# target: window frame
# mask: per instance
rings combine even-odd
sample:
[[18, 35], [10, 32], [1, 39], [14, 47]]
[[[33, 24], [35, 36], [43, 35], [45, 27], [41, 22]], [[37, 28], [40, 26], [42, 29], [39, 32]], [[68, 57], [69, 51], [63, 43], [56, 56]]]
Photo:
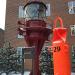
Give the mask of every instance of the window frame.
[[75, 7], [75, 1], [70, 1], [68, 2], [69, 14], [75, 14], [75, 9], [74, 11]]
[[[75, 36], [75, 25], [70, 25], [71, 32], [71, 36]], [[73, 34], [73, 32], [74, 32], [74, 33]]]
[[72, 45], [72, 62], [75, 63], [75, 53], [74, 55], [75, 49], [74, 50], [75, 46], [75, 45]]
[[18, 53], [18, 49], [21, 49], [19, 51], [21, 51], [21, 54], [18, 55], [22, 55], [22, 49], [26, 47], [17, 47], [17, 53]]
[[[23, 61], [22, 57], [23, 55], [22, 56], [23, 52], [22, 49], [26, 47], [18, 47], [16, 48], [17, 52], [17, 56], [18, 54], [20, 59], [17, 61], [19, 64], [22, 64], [22, 59]], [[24, 60], [25, 61], [25, 58]]]
[[18, 9], [18, 17], [21, 18], [25, 18], [23, 7], [25, 6], [20, 5]]
[[22, 35], [18, 34], [17, 37], [19, 39], [23, 39], [25, 37]]
[[51, 7], [50, 3], [46, 4], [47, 7], [46, 14], [47, 18], [49, 16], [51, 16]]

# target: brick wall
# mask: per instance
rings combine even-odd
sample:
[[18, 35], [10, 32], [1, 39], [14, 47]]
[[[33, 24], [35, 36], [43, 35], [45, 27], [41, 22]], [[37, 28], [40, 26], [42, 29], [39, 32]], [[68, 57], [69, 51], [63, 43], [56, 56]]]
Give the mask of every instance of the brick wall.
[[[6, 14], [6, 18], [5, 33], [5, 40], [10, 41], [12, 45], [12, 46], [16, 48], [16, 47], [27, 46], [27, 45], [24, 39], [18, 39], [17, 36], [18, 32], [17, 31], [18, 26], [17, 22], [19, 18], [18, 17], [19, 10], [18, 9], [20, 5], [25, 5], [28, 0], [7, 0], [7, 5], [6, 9], [7, 7]], [[70, 0], [40, 0], [47, 4], [48, 3], [50, 3], [51, 16], [48, 16], [47, 22], [51, 24], [53, 24], [53, 20], [54, 20], [56, 16], [60, 16], [63, 20], [64, 22], [64, 26], [68, 28], [68, 41], [70, 45], [70, 49], [71, 51], [71, 47], [74, 43], [75, 45], [75, 37], [71, 36], [70, 25], [75, 24], [75, 15], [73, 14], [69, 14], [68, 11], [68, 1], [72, 1]]]
[[3, 47], [4, 41], [4, 30], [0, 29], [0, 48]]

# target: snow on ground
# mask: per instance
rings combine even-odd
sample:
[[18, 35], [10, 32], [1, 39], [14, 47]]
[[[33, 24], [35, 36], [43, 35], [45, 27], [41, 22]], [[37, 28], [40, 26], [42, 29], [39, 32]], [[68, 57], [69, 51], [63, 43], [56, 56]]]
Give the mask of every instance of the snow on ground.
[[[31, 73], [29, 72], [25, 72], [24, 75], [29, 75]], [[22, 75], [20, 74], [8, 74], [11, 75]], [[71, 75], [75, 75], [75, 73], [71, 73]], [[2, 75], [6, 75], [4, 72]], [[45, 75], [44, 73], [43, 75]]]
[[[29, 72], [25, 72], [24, 75], [29, 75], [31, 73]], [[15, 74], [11, 73], [8, 75], [22, 75], [18, 73], [19, 74]], [[2, 75], [6, 75], [4, 72]]]
[[75, 75], [75, 73], [71, 73], [71, 75]]

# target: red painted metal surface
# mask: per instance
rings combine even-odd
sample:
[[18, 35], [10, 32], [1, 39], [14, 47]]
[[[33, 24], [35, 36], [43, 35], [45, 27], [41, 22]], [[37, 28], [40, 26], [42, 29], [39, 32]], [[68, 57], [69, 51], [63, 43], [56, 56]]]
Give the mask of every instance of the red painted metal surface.
[[[26, 30], [26, 34], [25, 39], [27, 42], [29, 46], [35, 46], [35, 52], [34, 50], [35, 53], [33, 63], [34, 63], [33, 68], [33, 73], [34, 71], [33, 75], [41, 75], [39, 68], [39, 57], [41, 50], [41, 49], [43, 45], [45, 40], [47, 40], [48, 37], [50, 33], [50, 29], [47, 29], [46, 27], [46, 23], [44, 21], [40, 20], [31, 20], [29, 21], [28, 21], [26, 25], [27, 25], [26, 28], [27, 26]], [[31, 73], [30, 75], [32, 75]]]
[[[67, 28], [64, 28], [63, 25], [62, 19], [59, 17], [57, 17], [54, 22], [53, 36], [53, 39], [52, 44], [54, 49], [53, 50], [53, 55], [54, 69], [54, 75], [71, 75], [71, 67], [70, 54], [69, 46], [66, 41], [67, 32]], [[62, 26], [58, 27], [60, 28], [56, 27], [56, 24], [58, 20], [60, 21], [60, 25]]]
[[[26, 21], [25, 27], [23, 31], [20, 31], [21, 34], [22, 34], [22, 32], [23, 32], [23, 34], [26, 33], [26, 35], [24, 35], [24, 38], [25, 38], [26, 42], [27, 42], [28, 46], [35, 46], [35, 51], [34, 51], [34, 60], [33, 60], [33, 73], [31, 72], [30, 75], [41, 75], [41, 73], [39, 69], [39, 56], [43, 45], [46, 39], [47, 41], [48, 37], [50, 35], [50, 33], [52, 33], [52, 30], [51, 29], [46, 28], [46, 24], [45, 21], [42, 20], [29, 20], [29, 21]], [[25, 31], [24, 31], [25, 30]]]

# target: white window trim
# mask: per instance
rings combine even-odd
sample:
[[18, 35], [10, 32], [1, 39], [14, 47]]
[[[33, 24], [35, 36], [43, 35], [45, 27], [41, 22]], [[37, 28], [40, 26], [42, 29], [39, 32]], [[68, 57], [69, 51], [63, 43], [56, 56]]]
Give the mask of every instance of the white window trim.
[[46, 16], [50, 16], [51, 14], [51, 10], [50, 6], [51, 8], [50, 4], [51, 3], [47, 4], [46, 3], [47, 8], [46, 12]]
[[74, 49], [75, 45], [72, 45], [72, 56], [74, 56], [74, 51], [75, 53]]
[[[22, 56], [22, 49], [26, 47], [17, 47], [17, 53], [18, 55], [18, 51], [19, 51], [21, 52], [20, 56], [21, 54]], [[18, 50], [18, 49], [19, 49], [19, 50]]]
[[73, 47], [75, 47], [75, 45], [72, 45], [72, 59], [72, 63], [75, 63], [75, 50], [74, 52], [75, 49]]
[[[71, 36], [75, 36], [75, 25], [70, 25], [71, 32]], [[72, 33], [74, 30], [74, 34]]]
[[19, 35], [18, 33], [17, 38], [19, 39], [23, 39], [25, 37], [23, 35]]
[[75, 45], [72, 45], [72, 53], [74, 50]]
[[69, 14], [75, 14], [75, 13], [74, 9], [75, 5], [74, 6], [75, 1], [69, 1], [68, 4], [69, 10]]
[[[18, 49], [21, 49], [19, 51], [23, 52], [22, 51], [22, 49], [25, 48], [34, 48], [34, 46], [32, 47], [17, 47], [17, 52], [18, 54]], [[30, 53], [25, 53], [28, 54]], [[22, 56], [22, 53], [21, 54]]]
[[[16, 62], [19, 62], [21, 65], [22, 61], [22, 49], [26, 47], [17, 47], [17, 54], [20, 55], [20, 60]], [[25, 62], [25, 59], [24, 60]]]
[[19, 15], [18, 13], [19, 18], [24, 18], [24, 13], [23, 6], [19, 6]]

